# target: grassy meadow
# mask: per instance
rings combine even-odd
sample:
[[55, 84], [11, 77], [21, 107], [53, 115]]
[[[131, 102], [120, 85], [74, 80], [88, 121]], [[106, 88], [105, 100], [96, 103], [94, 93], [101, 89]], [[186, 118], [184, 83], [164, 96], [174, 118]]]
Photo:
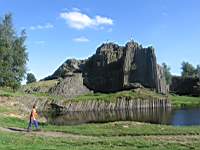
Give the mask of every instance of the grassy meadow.
[[[120, 122], [103, 123], [93, 124], [95, 123], [87, 124], [75, 125], [59, 126], [47, 124], [43, 119], [39, 118], [41, 131], [37, 132], [35, 131], [29, 132], [25, 132], [28, 124], [28, 115], [22, 116], [22, 112], [15, 107], [15, 105], [8, 105], [13, 102], [11, 101], [5, 105], [5, 100], [1, 99], [3, 97], [21, 97], [29, 95], [37, 97], [48, 97], [52, 99], [56, 98], [57, 100], [65, 98], [62, 98], [43, 93], [37, 93], [27, 94], [21, 91], [14, 92], [8, 89], [0, 89], [0, 145], [0, 149], [17, 149], [21, 150], [26, 149], [44, 149], [42, 150], [51, 149], [61, 149], [94, 150], [92, 149], [100, 150], [113, 149], [118, 150], [147, 149], [154, 150], [171, 149], [175, 150], [190, 149], [198, 149], [200, 146], [200, 126], [177, 127], [165, 125], [160, 125], [128, 121]], [[141, 98], [141, 97], [145, 98], [148, 96], [163, 96], [149, 91], [142, 91], [135, 93], [132, 91], [125, 91], [111, 94], [104, 94], [98, 93], [85, 95], [77, 97], [73, 100], [82, 101], [89, 99], [98, 100], [114, 100], [120, 96], [127, 96]], [[168, 95], [174, 107], [191, 106], [199, 106], [200, 102], [200, 98], [172, 95]], [[13, 131], [8, 129], [10, 128], [23, 129], [24, 131]]]

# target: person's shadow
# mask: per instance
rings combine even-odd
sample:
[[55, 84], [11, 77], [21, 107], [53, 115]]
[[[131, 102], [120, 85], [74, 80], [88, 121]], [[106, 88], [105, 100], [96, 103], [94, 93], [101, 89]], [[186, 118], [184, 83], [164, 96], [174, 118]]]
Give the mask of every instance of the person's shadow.
[[8, 129], [12, 131], [22, 132], [26, 132], [28, 130], [24, 129], [16, 128], [9, 127]]

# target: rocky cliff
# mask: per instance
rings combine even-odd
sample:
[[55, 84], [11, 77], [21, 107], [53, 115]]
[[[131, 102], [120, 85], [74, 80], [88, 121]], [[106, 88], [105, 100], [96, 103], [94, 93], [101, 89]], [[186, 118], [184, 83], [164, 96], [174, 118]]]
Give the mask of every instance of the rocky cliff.
[[91, 57], [86, 60], [80, 60], [82, 61], [72, 59], [68, 60], [62, 65], [50, 76], [44, 79], [45, 80], [53, 79], [61, 77], [66, 78], [70, 74], [82, 73], [83, 77], [83, 84], [93, 91], [98, 92], [113, 92], [128, 89], [134, 88], [134, 87], [139, 85], [155, 90], [160, 93], [166, 94], [168, 91], [165, 81], [165, 78], [162, 67], [157, 64], [155, 53], [153, 47], [144, 48], [140, 45], [134, 41], [130, 41], [124, 46], [120, 46], [116, 44], [112, 43], [108, 43], [104, 44], [97, 48], [96, 53]]

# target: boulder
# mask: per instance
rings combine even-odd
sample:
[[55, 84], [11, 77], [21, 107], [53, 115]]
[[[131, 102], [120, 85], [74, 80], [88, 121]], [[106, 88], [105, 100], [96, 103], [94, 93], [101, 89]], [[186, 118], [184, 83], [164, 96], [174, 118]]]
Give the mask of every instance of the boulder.
[[91, 91], [87, 88], [87, 87], [83, 85], [83, 81], [82, 74], [80, 73], [74, 73], [73, 75], [65, 77], [64, 79], [60, 79], [60, 80], [57, 85], [50, 89], [50, 93], [52, 93], [54, 95], [58, 95], [63, 96], [67, 98], [71, 98], [77, 96], [87, 94], [93, 92]]

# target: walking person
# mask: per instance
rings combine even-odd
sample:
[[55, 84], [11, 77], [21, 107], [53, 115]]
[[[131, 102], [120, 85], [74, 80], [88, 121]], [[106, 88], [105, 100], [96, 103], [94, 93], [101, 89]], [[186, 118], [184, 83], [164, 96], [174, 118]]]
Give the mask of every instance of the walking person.
[[37, 119], [36, 119], [38, 115], [36, 111], [36, 105], [34, 104], [30, 115], [28, 129], [27, 130], [28, 132], [32, 130], [32, 125], [33, 123], [37, 131], [38, 129], [39, 131], [39, 127]]

